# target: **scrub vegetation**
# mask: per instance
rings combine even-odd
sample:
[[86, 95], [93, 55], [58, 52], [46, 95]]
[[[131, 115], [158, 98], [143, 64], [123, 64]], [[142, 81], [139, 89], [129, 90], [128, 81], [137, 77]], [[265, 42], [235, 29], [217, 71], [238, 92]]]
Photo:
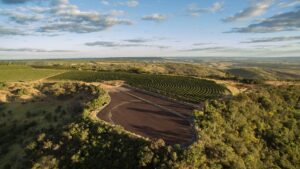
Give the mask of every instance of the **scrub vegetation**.
[[[227, 62], [211, 62], [179, 60], [173, 62], [154, 58], [146, 61], [138, 60], [129, 60], [125, 62], [121, 60], [83, 61], [77, 60], [40, 62], [42, 61], [14, 62], [0, 62], [0, 168], [8, 169], [13, 168], [54, 168], [88, 168], [111, 169], [117, 168], [128, 169], [138, 168], [145, 169], [196, 169], [200, 168], [209, 169], [231, 169], [273, 168], [296, 169], [300, 168], [300, 86], [297, 77], [297, 63], [290, 64], [290, 70], [286, 64], [280, 64], [277, 70], [273, 63], [245, 64], [237, 61]], [[122, 113], [125, 117], [127, 112], [122, 106], [130, 108], [132, 112], [137, 113], [150, 124], [153, 120], [145, 117], [160, 117], [164, 120], [183, 124], [179, 119], [185, 119], [184, 124], [190, 127], [193, 132], [190, 144], [179, 144], [167, 142], [160, 138], [146, 138], [109, 121], [98, 118], [104, 109], [108, 109], [107, 114], [111, 112], [108, 104], [113, 103], [118, 106], [117, 100], [110, 96], [113, 90], [131, 88], [133, 90], [117, 91], [123, 94], [119, 100], [124, 100], [132, 104], [119, 106], [114, 115]], [[172, 103], [173, 99], [179, 100], [199, 106], [192, 113], [187, 110], [178, 113], [183, 102]], [[233, 96], [222, 82], [227, 83], [241, 90]], [[107, 81], [114, 82], [118, 79], [118, 84], [128, 84], [118, 88], [103, 82]], [[165, 131], [157, 129], [155, 132], [172, 136], [172, 131]], [[147, 110], [147, 104], [151, 105], [156, 111]], [[136, 116], [132, 116], [139, 124], [143, 124]], [[134, 105], [146, 105], [138, 110]], [[120, 69], [116, 69], [120, 65], [124, 65]], [[118, 121], [118, 116], [112, 120]], [[271, 79], [273, 83], [266, 83]], [[168, 116], [160, 112], [167, 112]], [[180, 67], [185, 67], [181, 72]], [[149, 116], [142, 114], [147, 112]], [[264, 73], [260, 73], [263, 68]], [[165, 107], [159, 105], [163, 103]]]

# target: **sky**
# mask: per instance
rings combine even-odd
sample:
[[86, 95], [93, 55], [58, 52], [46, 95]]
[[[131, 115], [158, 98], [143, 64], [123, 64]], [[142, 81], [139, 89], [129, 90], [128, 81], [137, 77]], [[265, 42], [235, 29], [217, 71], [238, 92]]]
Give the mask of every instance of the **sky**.
[[55, 58], [80, 58], [103, 57], [153, 57], [198, 56], [207, 57], [211, 56], [222, 57], [277, 57], [300, 56], [300, 0], [0, 0], [0, 59], [32, 59]]

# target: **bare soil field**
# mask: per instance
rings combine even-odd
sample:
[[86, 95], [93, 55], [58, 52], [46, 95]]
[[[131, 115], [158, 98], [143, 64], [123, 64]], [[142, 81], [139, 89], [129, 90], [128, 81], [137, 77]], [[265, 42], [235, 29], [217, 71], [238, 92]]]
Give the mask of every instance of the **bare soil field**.
[[186, 145], [192, 143], [194, 136], [193, 129], [191, 124], [193, 108], [158, 97], [147, 94], [136, 90], [123, 87], [108, 88], [111, 99], [110, 104], [103, 109], [98, 115], [99, 118], [110, 123], [123, 126], [126, 130], [151, 139], [163, 139], [168, 144], [177, 144]]

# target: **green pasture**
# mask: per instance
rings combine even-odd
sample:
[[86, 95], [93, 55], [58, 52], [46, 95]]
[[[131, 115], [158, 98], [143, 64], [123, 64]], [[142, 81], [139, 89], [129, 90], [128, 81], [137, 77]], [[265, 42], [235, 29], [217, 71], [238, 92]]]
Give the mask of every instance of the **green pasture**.
[[45, 78], [55, 75], [61, 73], [65, 72], [61, 70], [47, 69], [35, 69], [28, 66], [16, 65], [0, 65], [0, 81], [4, 82], [8, 82], [27, 81], [32, 81], [41, 79]]

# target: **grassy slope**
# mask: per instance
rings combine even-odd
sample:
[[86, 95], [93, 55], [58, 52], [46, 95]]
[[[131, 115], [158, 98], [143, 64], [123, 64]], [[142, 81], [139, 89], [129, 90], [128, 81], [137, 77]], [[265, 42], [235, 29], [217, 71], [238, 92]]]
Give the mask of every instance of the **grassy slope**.
[[257, 68], [232, 68], [234, 69], [230, 69], [226, 70], [231, 74], [240, 77], [248, 79], [268, 80], [275, 80], [276, 78], [277, 77], [273, 74], [269, 72], [264, 71], [263, 69]]
[[299, 76], [300, 70], [295, 66], [291, 65], [290, 67], [288, 66], [276, 65], [279, 67], [274, 66], [274, 67], [269, 66], [263, 67], [252, 67], [242, 66], [238, 68], [231, 68], [227, 69], [227, 72], [233, 75], [244, 78], [249, 79], [268, 80], [293, 80], [300, 79], [300, 74]]

